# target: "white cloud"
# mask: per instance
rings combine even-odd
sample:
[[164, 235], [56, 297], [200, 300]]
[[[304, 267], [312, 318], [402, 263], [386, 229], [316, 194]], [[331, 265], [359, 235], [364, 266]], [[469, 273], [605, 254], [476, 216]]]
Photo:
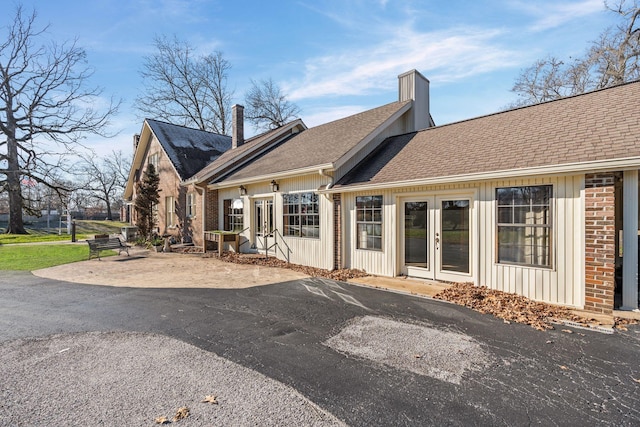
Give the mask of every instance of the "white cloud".
[[448, 82], [518, 64], [519, 53], [499, 46], [498, 38], [504, 35], [501, 31], [493, 29], [454, 28], [442, 31], [424, 32], [415, 31], [409, 24], [388, 34], [384, 40], [374, 45], [361, 47], [357, 49], [346, 49], [336, 54], [308, 59], [305, 64], [305, 74], [302, 80], [285, 84], [285, 90], [292, 100], [329, 96], [360, 95], [392, 88], [396, 83], [394, 77], [401, 73], [415, 68], [430, 78], [436, 78], [441, 82]]
[[543, 31], [558, 27], [570, 21], [578, 19], [596, 13], [601, 13], [604, 9], [604, 5], [602, 0], [584, 0], [576, 2], [544, 2], [518, 1], [511, 3], [511, 6], [533, 16], [536, 20], [528, 28], [530, 31], [537, 32]]

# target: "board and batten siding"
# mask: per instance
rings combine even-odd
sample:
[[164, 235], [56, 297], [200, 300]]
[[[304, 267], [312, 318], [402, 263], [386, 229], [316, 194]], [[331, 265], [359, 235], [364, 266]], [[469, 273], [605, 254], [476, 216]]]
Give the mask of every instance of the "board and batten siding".
[[[476, 247], [471, 250], [471, 254], [477, 254], [477, 259], [471, 261], [475, 284], [507, 292], [516, 293], [536, 300], [578, 307], [582, 307], [584, 303], [584, 226], [583, 201], [584, 175], [572, 176], [553, 176], [445, 185], [421, 186], [342, 194], [343, 211], [345, 220], [343, 225], [344, 255], [344, 265], [349, 268], [362, 269], [371, 274], [386, 276], [397, 276], [400, 272], [399, 245], [401, 205], [402, 197], [462, 194], [467, 190], [475, 198], [471, 214], [478, 222], [472, 241]], [[552, 221], [553, 232], [552, 243], [552, 267], [546, 268], [496, 263], [496, 205], [495, 198], [496, 188], [514, 186], [542, 185], [553, 184]], [[382, 251], [356, 249], [356, 195], [383, 195], [383, 207]]]
[[[279, 191], [275, 193], [271, 192], [269, 181], [245, 185], [248, 194], [241, 197], [244, 203], [243, 218], [245, 231], [241, 235], [240, 242], [250, 241], [241, 245], [240, 252], [251, 252], [254, 244], [254, 201], [258, 199], [272, 198], [274, 213], [274, 226], [277, 231], [274, 238], [278, 246], [270, 252], [278, 258], [292, 263], [332, 270], [334, 266], [333, 249], [333, 203], [331, 195], [318, 194], [318, 200], [319, 204], [320, 238], [314, 238], [283, 236], [283, 194], [292, 193], [317, 192], [318, 188], [329, 183], [329, 178], [316, 174], [277, 180], [279, 187]], [[219, 224], [224, 224], [222, 209], [223, 199], [240, 198], [238, 188], [220, 189], [219, 196], [220, 209], [221, 215]]]

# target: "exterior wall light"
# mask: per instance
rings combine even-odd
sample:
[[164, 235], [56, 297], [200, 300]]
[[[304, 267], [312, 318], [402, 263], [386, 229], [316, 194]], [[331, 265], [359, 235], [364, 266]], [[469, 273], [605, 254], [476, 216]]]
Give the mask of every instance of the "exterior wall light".
[[242, 196], [246, 195], [247, 193], [246, 187], [245, 187], [242, 185], [240, 185], [239, 188], [239, 194]]
[[270, 184], [271, 191], [274, 192], [278, 192], [279, 188], [279, 184], [274, 180], [272, 180]]

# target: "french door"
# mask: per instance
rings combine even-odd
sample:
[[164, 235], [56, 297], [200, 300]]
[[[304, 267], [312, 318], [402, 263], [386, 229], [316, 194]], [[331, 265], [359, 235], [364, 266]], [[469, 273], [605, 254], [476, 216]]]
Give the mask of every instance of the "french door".
[[268, 248], [273, 242], [269, 243], [269, 238], [273, 237], [274, 224], [273, 209], [273, 201], [272, 197], [267, 199], [254, 199], [254, 243], [257, 250], [267, 250]]
[[457, 197], [437, 196], [426, 196], [401, 199], [401, 229], [399, 234], [401, 273], [408, 276], [450, 281], [471, 280], [472, 254], [471, 214], [472, 198], [468, 196]]

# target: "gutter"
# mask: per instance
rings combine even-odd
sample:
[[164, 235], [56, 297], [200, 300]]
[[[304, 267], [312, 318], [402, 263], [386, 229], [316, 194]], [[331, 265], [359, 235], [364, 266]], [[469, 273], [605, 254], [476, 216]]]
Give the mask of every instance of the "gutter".
[[235, 179], [231, 181], [223, 180], [217, 183], [208, 184], [208, 187], [212, 189], [233, 187], [241, 184], [244, 185], [270, 181], [273, 179], [281, 179], [293, 177], [301, 175], [307, 175], [315, 173], [320, 169], [332, 169], [334, 164], [330, 164], [319, 165], [303, 168], [272, 173], [257, 176]]
[[631, 157], [631, 158], [572, 163], [563, 165], [543, 166], [528, 168], [475, 173], [408, 180], [377, 183], [370, 184], [366, 183], [340, 186], [336, 188], [326, 189], [319, 191], [325, 193], [350, 192], [384, 189], [388, 189], [412, 186], [448, 184], [476, 181], [480, 181], [543, 175], [563, 175], [579, 173], [589, 173], [599, 171], [634, 169], [640, 168], [640, 157]]

